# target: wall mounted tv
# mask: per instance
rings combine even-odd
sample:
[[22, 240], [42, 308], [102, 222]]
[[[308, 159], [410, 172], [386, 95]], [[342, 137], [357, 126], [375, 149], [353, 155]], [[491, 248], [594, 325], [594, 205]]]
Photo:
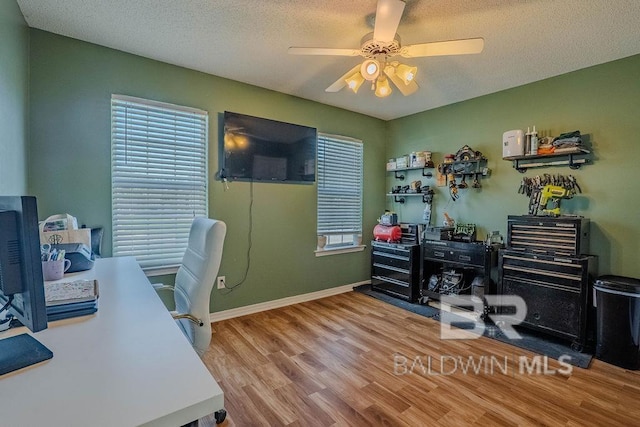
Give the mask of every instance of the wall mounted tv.
[[219, 179], [243, 181], [306, 184], [315, 183], [317, 132], [315, 128], [225, 111], [222, 120], [219, 142]]

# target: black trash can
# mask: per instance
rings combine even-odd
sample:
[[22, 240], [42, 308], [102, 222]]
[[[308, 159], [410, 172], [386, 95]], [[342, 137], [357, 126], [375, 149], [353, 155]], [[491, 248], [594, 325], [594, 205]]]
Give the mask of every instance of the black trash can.
[[640, 369], [640, 280], [626, 277], [608, 275], [599, 277], [593, 285], [596, 293], [597, 332], [596, 358], [623, 368], [634, 370]]

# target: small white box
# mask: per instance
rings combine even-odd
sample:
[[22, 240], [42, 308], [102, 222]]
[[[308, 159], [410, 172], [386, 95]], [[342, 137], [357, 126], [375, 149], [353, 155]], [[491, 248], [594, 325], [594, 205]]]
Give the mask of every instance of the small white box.
[[396, 158], [396, 168], [398, 169], [410, 167], [409, 166], [408, 156], [403, 156], [401, 157]]
[[503, 136], [503, 158], [505, 158], [524, 155], [525, 143], [523, 130], [512, 130], [504, 133]]
[[388, 171], [395, 170], [396, 168], [396, 161], [388, 161], [386, 164], [386, 170]]
[[426, 158], [423, 156], [418, 156], [413, 162], [411, 166], [412, 167], [425, 167], [426, 163]]

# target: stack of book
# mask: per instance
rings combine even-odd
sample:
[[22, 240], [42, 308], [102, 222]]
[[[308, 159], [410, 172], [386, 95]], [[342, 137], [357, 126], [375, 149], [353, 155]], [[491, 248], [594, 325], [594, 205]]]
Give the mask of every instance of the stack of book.
[[53, 321], [68, 318], [87, 315], [95, 313], [98, 308], [98, 298], [99, 296], [97, 280], [78, 280], [63, 282], [65, 281], [45, 282], [45, 289], [46, 310], [48, 321]]

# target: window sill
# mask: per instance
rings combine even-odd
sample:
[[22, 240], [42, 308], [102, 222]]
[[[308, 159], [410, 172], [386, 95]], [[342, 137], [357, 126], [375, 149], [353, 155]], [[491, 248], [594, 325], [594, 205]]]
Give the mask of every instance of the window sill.
[[342, 254], [346, 253], [359, 252], [363, 251], [366, 245], [360, 245], [356, 246], [344, 246], [340, 247], [317, 250], [314, 251], [316, 257], [332, 255]]

